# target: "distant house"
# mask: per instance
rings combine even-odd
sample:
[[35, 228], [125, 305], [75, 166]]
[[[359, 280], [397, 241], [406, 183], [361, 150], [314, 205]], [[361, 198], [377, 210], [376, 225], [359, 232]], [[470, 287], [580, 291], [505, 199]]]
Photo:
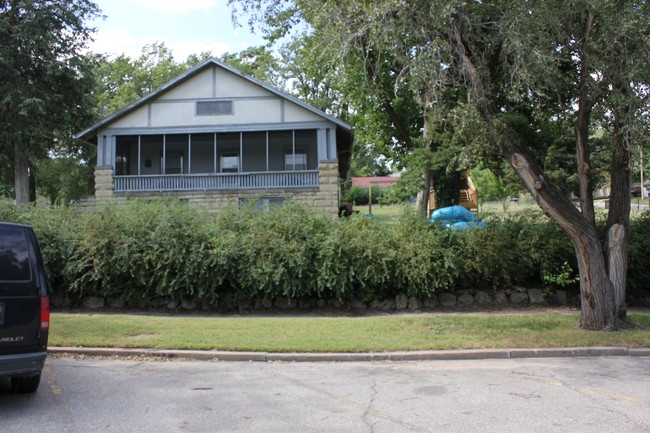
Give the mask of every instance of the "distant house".
[[214, 209], [251, 200], [267, 203], [279, 203], [291, 198], [334, 216], [338, 211], [339, 178], [346, 179], [349, 166], [353, 131], [350, 125], [231, 67], [215, 59], [209, 59], [172, 80], [150, 94], [82, 131], [75, 137], [97, 144], [97, 164], [95, 172], [95, 196], [98, 203], [124, 200], [137, 197], [173, 196]]
[[377, 176], [373, 177], [352, 177], [352, 187], [360, 187], [367, 188], [370, 186], [376, 186], [380, 188], [387, 188], [395, 185], [399, 177], [395, 176]]

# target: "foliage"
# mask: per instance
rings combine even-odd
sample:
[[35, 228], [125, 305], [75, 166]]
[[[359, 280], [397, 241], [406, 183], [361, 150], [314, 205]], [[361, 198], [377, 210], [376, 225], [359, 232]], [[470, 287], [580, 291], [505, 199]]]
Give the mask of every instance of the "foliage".
[[44, 260], [51, 296], [54, 304], [63, 305], [69, 303], [70, 288], [79, 276], [67, 272], [67, 268], [73, 260], [74, 253], [78, 247], [78, 235], [83, 228], [81, 224], [83, 219], [79, 218], [78, 210], [72, 207], [46, 208], [32, 207], [27, 215], [23, 215], [19, 222], [31, 224], [37, 236]]
[[0, 221], [17, 222], [19, 217], [21, 213], [15, 205], [14, 200], [9, 199], [5, 197], [0, 197]]
[[[375, 185], [371, 187], [372, 200], [372, 204], [390, 205], [391, 204], [407, 203], [411, 196], [409, 192], [394, 186], [383, 188]], [[343, 203], [351, 203], [355, 205], [367, 205], [369, 201], [369, 191], [367, 187], [353, 186], [343, 193], [341, 201]]]
[[629, 254], [629, 263], [627, 281], [628, 291], [631, 297], [640, 300], [645, 300], [646, 303], [650, 301], [650, 291], [648, 284], [650, 276], [650, 251], [647, 247], [647, 239], [650, 239], [650, 212], [644, 212], [641, 216], [632, 221], [629, 232], [630, 241]]
[[460, 173], [456, 171], [449, 172], [445, 169], [431, 170], [431, 180], [436, 193], [436, 208], [440, 208], [458, 204], [460, 186], [461, 184]]
[[222, 55], [220, 59], [224, 62], [253, 77], [261, 81], [272, 85], [280, 89], [284, 88], [284, 80], [281, 74], [281, 67], [273, 52], [265, 46], [251, 47], [237, 53], [226, 53]]
[[91, 36], [91, 30], [85, 22], [98, 14], [97, 6], [88, 0], [36, 1], [0, 1], [0, 108], [0, 155], [0, 182], [14, 183], [17, 202], [24, 203], [29, 202], [29, 167], [46, 156], [48, 151], [57, 146], [71, 145], [71, 134], [90, 122], [90, 102], [88, 95], [92, 87], [90, 64], [81, 53]]
[[[501, 218], [484, 214], [487, 225], [483, 230], [452, 231], [426, 222], [409, 208], [393, 223], [383, 223], [358, 216], [336, 220], [292, 203], [263, 212], [247, 209], [228, 208], [213, 216], [179, 202], [163, 200], [143, 201], [137, 200], [88, 212], [75, 207], [20, 209], [8, 200], [0, 200], [0, 220], [32, 224], [42, 249], [55, 302], [78, 304], [85, 296], [100, 296], [125, 300], [134, 307], [159, 307], [168, 303], [199, 302], [207, 307], [231, 311], [249, 306], [253, 300], [270, 302], [275, 299], [371, 300], [383, 300], [401, 293], [411, 296], [427, 297], [445, 291], [481, 289], [491, 291], [506, 289], [514, 285], [543, 285], [545, 277], [567, 275], [561, 282], [571, 283], [577, 269], [571, 245], [557, 226], [538, 212], [522, 212]], [[632, 225], [630, 288], [634, 300], [641, 302], [650, 295], [645, 284], [650, 258], [645, 252], [645, 234], [650, 226], [646, 214]]]
[[179, 302], [194, 296], [196, 290], [204, 286], [204, 274], [203, 253], [205, 246], [206, 229], [201, 229], [205, 220], [200, 212], [174, 202], [149, 203], [135, 200], [124, 208], [106, 207], [87, 216], [81, 224], [77, 247], [72, 258], [65, 268], [65, 273], [71, 277], [70, 293], [79, 297], [90, 295], [122, 298], [133, 301], [161, 298]]
[[482, 168], [478, 167], [471, 170], [471, 177], [479, 193], [479, 199], [481, 202], [488, 201], [501, 201], [505, 200], [509, 197], [519, 197], [520, 193], [523, 189], [517, 179], [511, 179], [515, 176], [510, 168], [506, 166], [511, 176], [497, 175], [494, 171], [488, 168]]
[[90, 56], [94, 62], [94, 73], [96, 81], [97, 116], [105, 116], [125, 107], [155, 90], [187, 69], [187, 65], [176, 61], [171, 50], [162, 43], [156, 43], [145, 45], [142, 49], [142, 53], [138, 58], [134, 59], [122, 54], [113, 59], [100, 55]]
[[[393, 142], [407, 144], [400, 149], [412, 154], [416, 148], [435, 151], [451, 144], [465, 146], [464, 155], [480, 156], [486, 164], [501, 158], [509, 163], [540, 207], [558, 223], [572, 240], [580, 264], [583, 316], [581, 325], [588, 329], [615, 329], [624, 324], [625, 308], [620, 304], [625, 290], [625, 252], [621, 267], [608, 272], [595, 221], [593, 201], [594, 185], [606, 177], [599, 162], [608, 161], [612, 190], [607, 226], [629, 224], [629, 174], [633, 132], [647, 115], [648, 79], [650, 68], [647, 53], [648, 3], [640, 0], [555, 2], [485, 1], [406, 1], [343, 2], [339, 0], [251, 0], [229, 4], [248, 13], [251, 23], [260, 22], [269, 36], [285, 35], [296, 25], [310, 25], [312, 36], [320, 41], [323, 56], [338, 60], [343, 69], [364, 77], [365, 90], [384, 111], [396, 132]], [[486, 131], [485, 140], [464, 141], [456, 138], [459, 127], [456, 118], [479, 121], [470, 129]], [[417, 107], [416, 124], [405, 122], [413, 107]], [[425, 191], [428, 186], [427, 158], [417, 160], [425, 169]], [[570, 192], [580, 198], [580, 211], [570, 202]], [[593, 132], [599, 129], [600, 137], [612, 137], [604, 147]], [[421, 140], [414, 140], [414, 131], [422, 132]], [[450, 115], [460, 108], [464, 116]]]
[[[387, 52], [381, 45], [385, 40], [379, 41], [359, 28], [370, 28], [376, 12], [370, 3], [365, 7], [356, 3], [334, 2], [283, 2], [271, 0], [264, 2], [228, 2], [237, 11], [244, 11], [256, 18], [270, 41], [274, 41], [297, 28], [297, 32], [284, 51], [289, 80], [300, 97], [355, 125], [355, 145], [351, 167], [353, 175], [379, 175], [390, 166], [422, 173], [435, 168], [439, 181], [448, 165], [456, 165], [455, 130], [444, 109], [455, 106], [462, 94], [451, 89], [443, 98], [434, 99], [418, 75], [409, 68], [409, 56], [414, 38], [390, 36], [392, 46], [400, 53]], [[346, 39], [348, 34], [357, 32], [358, 38]], [[418, 190], [429, 188], [419, 181]]]
[[93, 178], [94, 166], [87, 162], [71, 157], [59, 157], [61, 158], [45, 159], [39, 162], [36, 169], [37, 192], [49, 199], [52, 206], [57, 203], [62, 204], [68, 204], [75, 200], [78, 200], [94, 193], [94, 187]]
[[542, 272], [542, 281], [548, 285], [567, 286], [573, 285], [578, 282], [579, 282], [579, 278], [567, 262], [564, 262], [561, 267], [558, 273], [552, 273]]

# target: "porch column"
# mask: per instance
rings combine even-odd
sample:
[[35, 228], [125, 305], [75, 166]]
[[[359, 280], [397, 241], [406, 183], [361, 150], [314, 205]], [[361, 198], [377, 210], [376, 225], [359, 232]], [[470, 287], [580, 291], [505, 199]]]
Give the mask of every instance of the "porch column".
[[267, 130], [265, 134], [266, 140], [265, 140], [266, 160], [266, 170], [268, 173], [269, 169], [269, 131]]
[[115, 170], [116, 156], [116, 138], [114, 135], [110, 135], [106, 138], [108, 138], [107, 159], [105, 165], [110, 165], [114, 168], [112, 169]]
[[218, 151], [217, 146], [217, 134], [216, 132], [214, 133], [213, 142], [214, 155], [213, 159], [214, 159], [213, 163], [214, 167], [213, 171], [214, 173], [218, 173], [217, 168], [217, 158], [218, 160], [217, 151]]
[[113, 167], [105, 165], [101, 166], [98, 165], [95, 169], [94, 173], [95, 183], [95, 197], [98, 202], [106, 202], [113, 199], [114, 182], [113, 175]]
[[138, 135], [138, 152], [137, 169], [137, 173], [139, 177], [141, 174], [141, 135]]
[[317, 145], [318, 161], [328, 160], [327, 143], [327, 129], [323, 128], [317, 130]]
[[292, 171], [294, 171], [296, 170], [295, 151], [296, 151], [295, 144], [295, 130], [292, 130], [292, 159], [291, 157], [292, 165]]
[[191, 174], [192, 151], [192, 138], [191, 140], [192, 135], [190, 134], [188, 134], [188, 174]]
[[99, 136], [98, 137], [97, 160], [97, 166], [103, 166], [107, 165], [107, 159], [106, 155], [107, 151], [107, 135]]
[[328, 139], [327, 138], [328, 148], [328, 160], [332, 161], [337, 159], [337, 149], [336, 128], [332, 129], [327, 129], [327, 133]]
[[164, 134], [163, 137], [163, 150], [162, 163], [161, 172], [164, 176], [166, 173], [166, 134]]
[[243, 170], [243, 132], [240, 132], [240, 143], [239, 162], [239, 166], [238, 171], [240, 174]]

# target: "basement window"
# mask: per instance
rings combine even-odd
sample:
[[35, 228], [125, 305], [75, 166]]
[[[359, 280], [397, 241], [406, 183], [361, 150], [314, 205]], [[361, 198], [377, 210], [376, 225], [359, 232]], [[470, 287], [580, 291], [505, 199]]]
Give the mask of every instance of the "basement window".
[[258, 198], [239, 198], [239, 204], [240, 210], [252, 206], [253, 210], [257, 212], [266, 212], [272, 207], [281, 207], [285, 201], [285, 197], [262, 197]]

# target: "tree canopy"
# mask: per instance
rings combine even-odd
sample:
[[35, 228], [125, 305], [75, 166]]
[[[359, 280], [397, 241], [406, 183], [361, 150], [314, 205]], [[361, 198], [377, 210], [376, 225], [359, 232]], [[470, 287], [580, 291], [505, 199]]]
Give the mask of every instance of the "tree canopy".
[[99, 13], [96, 5], [88, 0], [2, 0], [0, 5], [0, 116], [3, 120], [0, 126], [0, 168], [4, 182], [14, 184], [16, 201], [23, 204], [29, 201], [29, 173], [35, 169], [35, 162], [45, 157], [49, 149], [69, 143], [72, 133], [90, 120], [89, 99], [92, 86], [92, 77], [89, 64], [82, 53], [93, 31], [85, 22]]
[[[366, 70], [364, 90], [374, 87], [383, 112], [396, 128], [396, 138], [407, 143], [412, 136], [399, 129], [399, 119], [416, 106], [425, 145], [433, 149], [440, 137], [451, 130], [462, 137], [467, 129], [471, 140], [459, 141], [467, 155], [487, 161], [497, 158], [507, 161], [544, 212], [560, 225], [574, 245], [581, 275], [582, 327], [589, 329], [616, 329], [626, 323], [624, 299], [627, 258], [626, 234], [629, 221], [630, 151], [634, 138], [631, 134], [647, 106], [649, 19], [648, 3], [642, 0], [533, 0], [443, 1], [343, 0], [251, 0], [231, 3], [236, 12], [247, 11], [253, 26], [261, 22], [261, 28], [271, 39], [284, 35], [295, 25], [309, 26], [320, 55], [345, 73]], [[610, 242], [607, 252], [602, 248], [602, 236], [596, 225], [593, 196], [597, 167], [595, 153], [595, 131], [608, 136], [609, 173], [612, 189], [606, 232]], [[557, 179], [573, 178], [580, 207], [571, 203], [566, 184]], [[573, 165], [552, 155], [565, 155], [570, 146], [574, 155]], [[386, 102], [397, 102], [405, 94], [410, 102], [404, 110]], [[566, 170], [562, 176], [551, 176], [555, 169]], [[452, 91], [456, 98], [444, 98]], [[406, 146], [409, 153], [418, 146]]]

